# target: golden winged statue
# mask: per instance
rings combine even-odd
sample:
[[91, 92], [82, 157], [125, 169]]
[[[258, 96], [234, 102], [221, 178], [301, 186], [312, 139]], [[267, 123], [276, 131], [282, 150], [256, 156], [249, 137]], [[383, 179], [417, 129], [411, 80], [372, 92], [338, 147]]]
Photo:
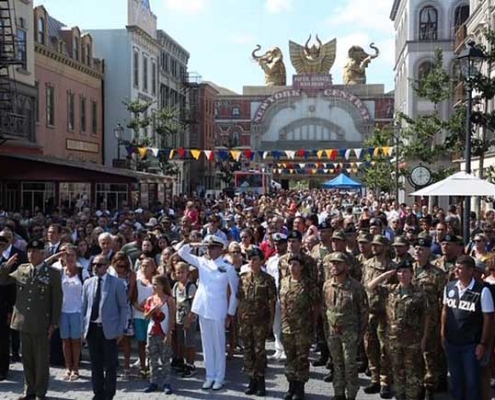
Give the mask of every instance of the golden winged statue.
[[298, 75], [311, 74], [329, 74], [332, 67], [335, 61], [337, 43], [336, 38], [324, 44], [323, 45], [317, 34], [316, 38], [318, 45], [313, 44], [313, 46], [309, 47], [309, 43], [311, 39], [311, 34], [304, 47], [292, 41], [289, 41], [289, 49], [291, 62]]

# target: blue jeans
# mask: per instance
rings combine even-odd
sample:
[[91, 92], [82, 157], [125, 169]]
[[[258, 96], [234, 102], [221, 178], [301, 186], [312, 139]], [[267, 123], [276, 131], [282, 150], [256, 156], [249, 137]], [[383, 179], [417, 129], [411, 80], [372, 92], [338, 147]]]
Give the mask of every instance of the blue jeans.
[[452, 344], [446, 341], [445, 346], [447, 360], [451, 384], [451, 394], [454, 400], [481, 400], [481, 370], [480, 363], [477, 359], [475, 354], [476, 344], [458, 345]]

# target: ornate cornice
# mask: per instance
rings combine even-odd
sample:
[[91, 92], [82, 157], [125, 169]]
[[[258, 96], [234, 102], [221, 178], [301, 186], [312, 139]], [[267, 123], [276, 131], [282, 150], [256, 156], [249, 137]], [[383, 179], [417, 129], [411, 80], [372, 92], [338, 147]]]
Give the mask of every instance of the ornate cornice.
[[64, 54], [53, 50], [45, 46], [35, 42], [35, 52], [45, 56], [60, 63], [64, 64], [79, 71], [97, 79], [101, 80], [105, 77], [103, 73], [80, 62], [71, 58]]

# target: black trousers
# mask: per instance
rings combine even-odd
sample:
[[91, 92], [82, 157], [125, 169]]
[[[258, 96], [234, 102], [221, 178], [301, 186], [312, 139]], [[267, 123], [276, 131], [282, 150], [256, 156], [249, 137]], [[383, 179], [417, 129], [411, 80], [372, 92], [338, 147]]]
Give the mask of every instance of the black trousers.
[[14, 356], [19, 356], [20, 354], [20, 335], [19, 331], [14, 330], [10, 328], [11, 348], [11, 354]]
[[108, 340], [105, 337], [102, 328], [96, 324], [91, 323], [88, 331], [87, 339], [91, 363], [92, 384], [95, 400], [112, 400], [116, 392], [116, 385], [118, 357], [118, 349], [116, 339]]
[[0, 376], [7, 376], [9, 371], [10, 359], [10, 339], [9, 341], [10, 334], [10, 330], [7, 319], [7, 313], [0, 311]]

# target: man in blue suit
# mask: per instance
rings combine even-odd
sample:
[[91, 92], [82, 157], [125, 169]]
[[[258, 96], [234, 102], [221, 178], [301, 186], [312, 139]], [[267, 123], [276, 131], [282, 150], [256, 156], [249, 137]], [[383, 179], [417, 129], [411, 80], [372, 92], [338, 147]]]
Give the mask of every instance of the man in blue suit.
[[110, 262], [104, 255], [96, 255], [92, 262], [94, 276], [84, 282], [82, 307], [83, 329], [84, 337], [87, 339], [91, 361], [92, 384], [94, 395], [93, 400], [112, 400], [116, 392], [116, 375], [118, 356], [118, 350], [117, 345], [122, 338], [127, 319], [127, 312], [126, 293], [123, 283], [117, 278], [106, 273]]

